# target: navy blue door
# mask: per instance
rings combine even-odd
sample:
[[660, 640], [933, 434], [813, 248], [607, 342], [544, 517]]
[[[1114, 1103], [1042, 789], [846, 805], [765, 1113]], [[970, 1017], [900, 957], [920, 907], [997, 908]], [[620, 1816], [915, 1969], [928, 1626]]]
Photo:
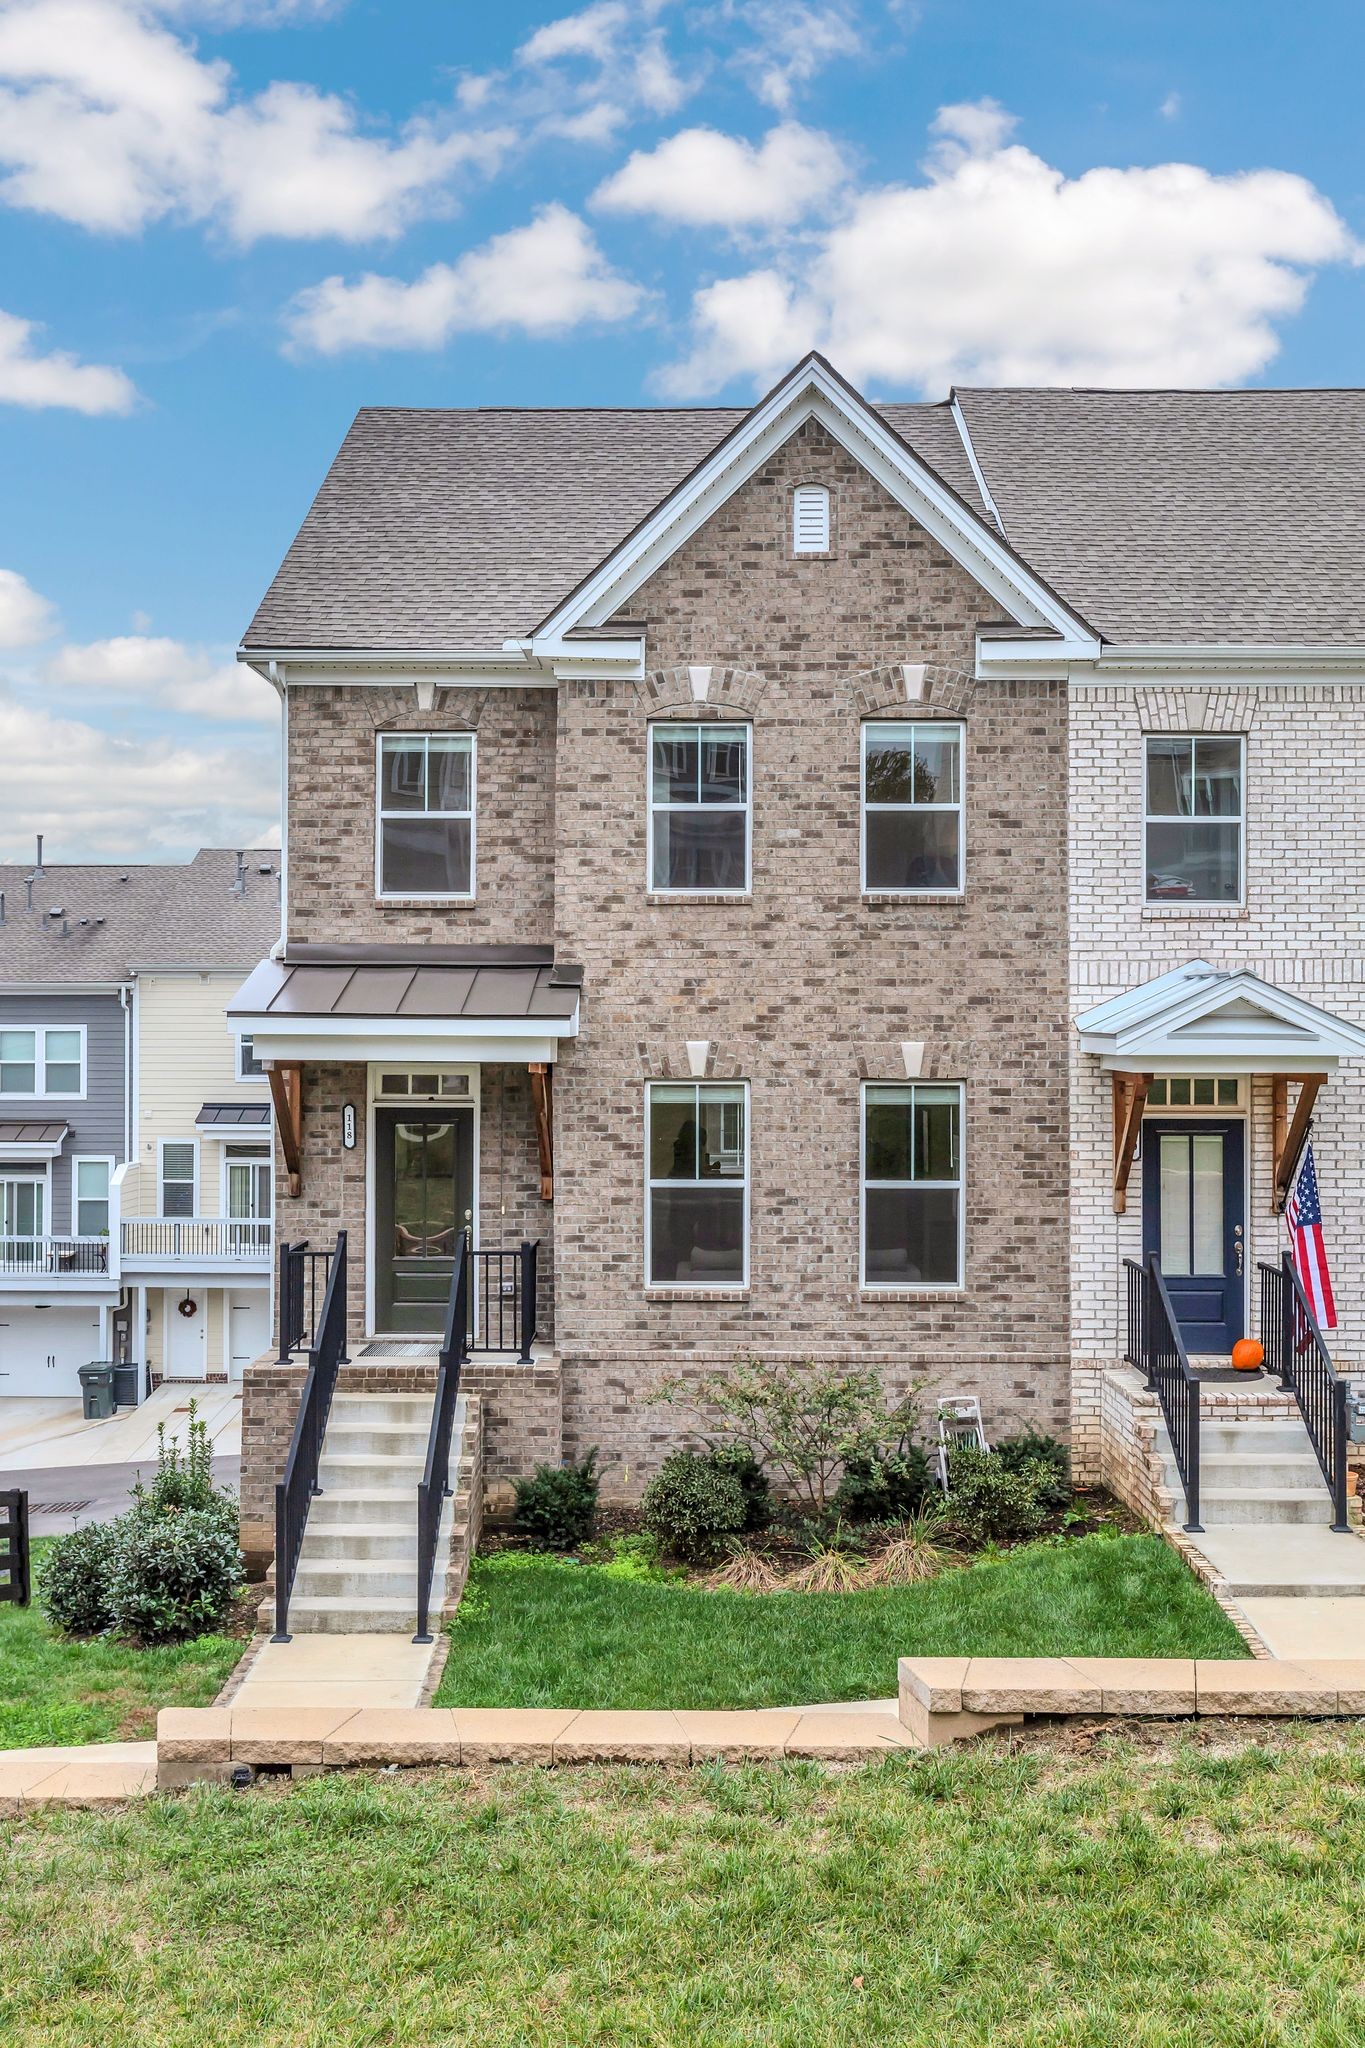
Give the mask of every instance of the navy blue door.
[[1187, 1353], [1226, 1354], [1245, 1331], [1244, 1125], [1239, 1121], [1145, 1119], [1142, 1128], [1143, 1172], [1143, 1251], [1158, 1256]]

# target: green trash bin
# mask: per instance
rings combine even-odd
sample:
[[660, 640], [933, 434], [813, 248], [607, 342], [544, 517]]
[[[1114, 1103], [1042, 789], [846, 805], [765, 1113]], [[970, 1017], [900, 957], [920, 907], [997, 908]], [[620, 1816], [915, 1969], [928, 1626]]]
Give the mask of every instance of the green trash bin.
[[112, 1363], [93, 1362], [80, 1368], [78, 1374], [82, 1388], [84, 1419], [107, 1419], [114, 1414], [114, 1367]]

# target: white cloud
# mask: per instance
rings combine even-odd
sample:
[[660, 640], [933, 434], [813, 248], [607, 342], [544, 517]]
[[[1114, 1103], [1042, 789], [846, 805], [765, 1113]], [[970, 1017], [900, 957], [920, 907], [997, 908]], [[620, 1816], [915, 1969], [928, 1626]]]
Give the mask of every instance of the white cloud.
[[847, 174], [840, 150], [828, 135], [791, 122], [773, 127], [759, 145], [705, 127], [681, 131], [648, 152], [636, 152], [593, 193], [592, 204], [610, 211], [647, 214], [693, 226], [785, 226], [836, 193]]
[[507, 131], [462, 132], [426, 119], [412, 119], [396, 139], [365, 132], [351, 102], [307, 85], [276, 82], [250, 97], [236, 96], [228, 64], [199, 59], [189, 43], [127, 0], [18, 0], [0, 13], [0, 195], [15, 207], [47, 213], [95, 231], [129, 234], [160, 218], [215, 222], [241, 243], [266, 235], [365, 239], [396, 233], [416, 215], [447, 210], [451, 178], [461, 169], [491, 167], [511, 143]]
[[1361, 260], [1362, 252], [1327, 199], [1300, 176], [1271, 170], [1219, 175], [1189, 164], [1093, 169], [1071, 179], [1019, 144], [1008, 144], [1009, 116], [988, 102], [945, 110], [935, 127], [939, 140], [921, 182], [866, 192], [798, 261], [788, 260], [710, 285], [693, 298], [693, 350], [658, 380], [671, 395], [710, 393], [737, 376], [762, 384], [818, 344], [854, 379], [939, 393], [952, 382], [1225, 386], [1262, 371], [1280, 346], [1275, 324], [1298, 310], [1317, 266]]
[[662, 29], [654, 24], [668, 0], [595, 0], [595, 4], [540, 26], [516, 49], [510, 71], [465, 76], [457, 87], [457, 100], [468, 109], [499, 105], [525, 136], [561, 138], [593, 144], [608, 140], [642, 108], [656, 115], [672, 114], [697, 87], [699, 76], [684, 77], [675, 66]]
[[271, 842], [278, 823], [278, 769], [270, 746], [204, 749], [161, 738], [142, 740], [117, 735], [80, 720], [57, 716], [0, 688], [0, 816], [4, 821], [4, 850], [12, 859], [28, 855], [36, 831], [44, 831], [63, 859], [181, 857], [201, 845], [242, 845]]
[[1182, 109], [1182, 97], [1179, 92], [1173, 90], [1166, 95], [1157, 110], [1164, 119], [1172, 121], [1178, 118]]
[[56, 631], [57, 621], [55, 609], [49, 601], [34, 590], [19, 572], [0, 568], [0, 648], [11, 649], [33, 645], [51, 636]]
[[52, 687], [85, 692], [91, 704], [137, 704], [194, 714], [201, 719], [277, 723], [279, 701], [268, 683], [244, 667], [178, 641], [139, 633], [62, 647], [41, 669], [42, 679]]
[[859, 54], [863, 46], [851, 6], [800, 4], [800, 0], [751, 0], [737, 12], [754, 39], [740, 51], [738, 63], [749, 74], [756, 96], [780, 113], [788, 112], [798, 92], [834, 60]]
[[541, 26], [519, 47], [516, 54], [519, 61], [528, 64], [546, 64], [574, 57], [589, 57], [603, 63], [613, 55], [621, 36], [630, 26], [632, 10], [620, 0], [596, 0], [596, 4]]
[[0, 310], [0, 403], [10, 403], [33, 409], [60, 407], [91, 415], [129, 412], [137, 399], [136, 389], [121, 369], [79, 362], [76, 357], [62, 350], [39, 355], [33, 344], [38, 330], [35, 323]]
[[555, 202], [541, 209], [529, 225], [500, 235], [449, 264], [435, 263], [413, 282], [370, 273], [351, 283], [336, 275], [301, 293], [285, 316], [293, 348], [327, 354], [360, 347], [439, 348], [456, 333], [513, 329], [541, 338], [581, 325], [621, 321], [637, 311], [644, 297], [639, 287], [612, 269], [582, 219]]

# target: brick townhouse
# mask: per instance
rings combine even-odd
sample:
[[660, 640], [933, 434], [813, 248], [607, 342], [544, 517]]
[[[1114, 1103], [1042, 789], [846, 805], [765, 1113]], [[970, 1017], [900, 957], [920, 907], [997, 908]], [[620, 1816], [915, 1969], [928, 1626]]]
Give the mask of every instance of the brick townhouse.
[[[482, 1394], [490, 1482], [598, 1445], [608, 1494], [632, 1496], [688, 1422], [653, 1399], [662, 1381], [754, 1355], [876, 1366], [889, 1387], [978, 1396], [991, 1429], [1075, 1430], [1082, 1463], [1097, 1464], [1098, 1381], [1125, 1350], [1123, 1258], [1162, 1255], [1189, 1353], [1223, 1354], [1250, 1323], [1254, 1266], [1283, 1236], [1273, 1205], [1317, 1098], [1319, 1176], [1334, 1189], [1337, 1249], [1349, 1269], [1362, 1239], [1358, 1079], [1365, 1032], [1358, 947], [1364, 614], [1358, 505], [1340, 479], [1365, 453], [1365, 403], [1355, 394], [958, 391], [945, 403], [871, 405], [814, 355], [752, 409], [362, 410], [246, 635], [241, 655], [277, 685], [286, 729], [285, 915], [281, 940], [230, 1005], [270, 1075], [278, 1118], [278, 1236], [320, 1248], [347, 1232], [347, 1384], [430, 1388], [459, 1233], [475, 1251], [469, 1389]], [[246, 1376], [245, 1519], [268, 1551], [269, 1491], [287, 1446], [302, 1369], [265, 1358]], [[1363, 1344], [1353, 1297], [1342, 1322], [1349, 1359]]]

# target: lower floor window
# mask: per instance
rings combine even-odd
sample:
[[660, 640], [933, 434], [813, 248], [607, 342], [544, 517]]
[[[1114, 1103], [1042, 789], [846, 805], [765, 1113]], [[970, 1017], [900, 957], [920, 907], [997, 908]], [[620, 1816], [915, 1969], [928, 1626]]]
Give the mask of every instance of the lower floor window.
[[652, 1083], [647, 1090], [647, 1154], [648, 1164], [646, 1269], [649, 1284], [661, 1286], [744, 1286], [747, 1276], [748, 1171], [747, 1148], [747, 1096], [744, 1084]]
[[862, 1285], [870, 1287], [959, 1286], [962, 1280], [962, 1088], [956, 1084], [909, 1083], [904, 1085], [868, 1084], [863, 1092]]

